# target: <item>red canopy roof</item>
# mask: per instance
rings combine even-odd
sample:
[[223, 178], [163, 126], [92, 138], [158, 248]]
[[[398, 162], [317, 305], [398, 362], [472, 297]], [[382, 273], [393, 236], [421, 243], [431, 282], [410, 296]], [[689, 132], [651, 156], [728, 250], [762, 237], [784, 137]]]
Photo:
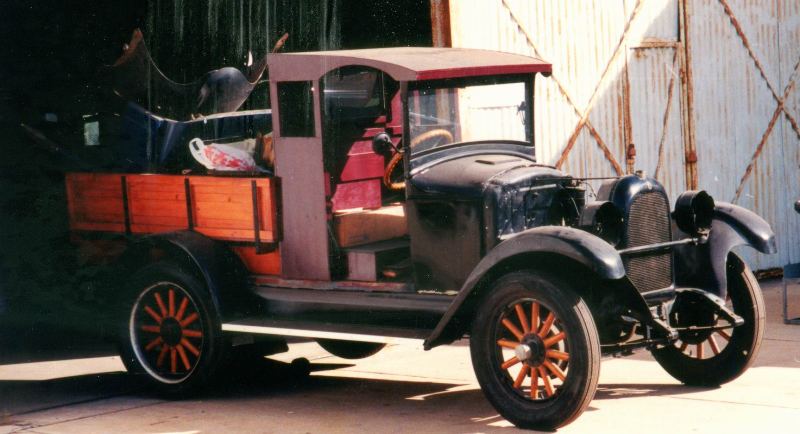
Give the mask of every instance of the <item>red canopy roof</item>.
[[550, 73], [553, 65], [536, 58], [515, 54], [484, 50], [459, 48], [398, 47], [390, 48], [310, 52], [274, 54], [267, 56], [270, 80], [287, 81], [316, 80], [331, 70], [350, 65], [368, 66], [384, 71], [397, 81], [406, 81], [427, 80], [501, 74]]

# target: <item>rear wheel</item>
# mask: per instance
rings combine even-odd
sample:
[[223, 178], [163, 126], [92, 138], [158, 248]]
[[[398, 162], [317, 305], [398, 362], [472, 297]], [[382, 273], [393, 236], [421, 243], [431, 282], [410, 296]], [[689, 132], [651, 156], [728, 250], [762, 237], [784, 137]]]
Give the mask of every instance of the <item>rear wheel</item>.
[[[747, 370], [757, 355], [763, 336], [765, 321], [765, 308], [759, 284], [748, 266], [736, 254], [730, 254], [728, 258], [727, 271], [728, 288], [727, 306], [744, 319], [744, 325], [715, 331], [681, 331], [679, 338], [675, 343], [653, 351], [654, 357], [671, 376], [688, 385], [716, 386], [733, 380]], [[721, 326], [728, 322], [712, 312], [678, 312], [684, 317], [697, 318], [697, 324], [680, 324], [680, 326], [694, 325], [703, 326], [712, 325]]]
[[599, 340], [592, 316], [586, 304], [569, 286], [552, 276], [530, 272], [516, 272], [503, 277], [496, 282], [474, 318], [470, 341], [471, 356], [476, 375], [486, 397], [502, 416], [519, 427], [539, 429], [554, 429], [570, 422], [581, 414], [594, 396], [599, 375], [600, 355]]
[[128, 286], [131, 297], [127, 305], [127, 316], [122, 338], [121, 356], [129, 372], [144, 376], [157, 391], [168, 396], [178, 397], [198, 391], [202, 385], [210, 381], [220, 364], [224, 346], [219, 320], [213, 308], [204, 285], [192, 276], [167, 263], [159, 263], [147, 267], [136, 273]]

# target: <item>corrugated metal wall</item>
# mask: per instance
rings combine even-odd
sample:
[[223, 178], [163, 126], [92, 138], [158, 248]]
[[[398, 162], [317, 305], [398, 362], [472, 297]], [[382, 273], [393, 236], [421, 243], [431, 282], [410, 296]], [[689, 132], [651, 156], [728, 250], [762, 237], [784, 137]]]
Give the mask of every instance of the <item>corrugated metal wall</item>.
[[[654, 0], [450, 0], [451, 37], [453, 46], [491, 49], [539, 56], [555, 64], [553, 76], [536, 82], [536, 158], [580, 176], [608, 176], [641, 168], [664, 183], [672, 198], [693, 185], [708, 190], [717, 200], [735, 202], [764, 216], [778, 233], [779, 255], [762, 256], [743, 250], [755, 269], [763, 269], [800, 261], [800, 218], [791, 207], [800, 194], [798, 174], [800, 130], [796, 121], [800, 115], [800, 92], [795, 90], [800, 56], [800, 6], [796, 0]], [[636, 156], [631, 165], [627, 151], [630, 143], [635, 145]]]

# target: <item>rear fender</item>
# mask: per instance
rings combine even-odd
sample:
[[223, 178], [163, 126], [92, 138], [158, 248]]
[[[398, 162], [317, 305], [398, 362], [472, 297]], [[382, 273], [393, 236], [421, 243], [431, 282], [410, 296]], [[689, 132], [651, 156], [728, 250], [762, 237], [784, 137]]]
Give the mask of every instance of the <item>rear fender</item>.
[[204, 236], [196, 232], [186, 231], [167, 233], [148, 236], [133, 243], [120, 259], [120, 269], [127, 273], [132, 273], [145, 265], [162, 260], [172, 262], [183, 271], [195, 275], [205, 284], [215, 309], [223, 319], [242, 314], [252, 307], [252, 300], [246, 290], [247, 269], [235, 253], [224, 244]]
[[[430, 336], [426, 340], [424, 346], [426, 350], [448, 342], [457, 337], [451, 336], [450, 329], [454, 319], [462, 310], [465, 300], [476, 292], [487, 279], [514, 259], [528, 254], [546, 254], [562, 258], [581, 265], [597, 277], [604, 280], [619, 280], [625, 278], [625, 272], [621, 257], [613, 247], [602, 239], [584, 231], [569, 227], [547, 226], [527, 230], [501, 242], [486, 255], [472, 271], [449, 307]], [[635, 296], [643, 302], [637, 292]], [[531, 268], [537, 264], [529, 264]]]

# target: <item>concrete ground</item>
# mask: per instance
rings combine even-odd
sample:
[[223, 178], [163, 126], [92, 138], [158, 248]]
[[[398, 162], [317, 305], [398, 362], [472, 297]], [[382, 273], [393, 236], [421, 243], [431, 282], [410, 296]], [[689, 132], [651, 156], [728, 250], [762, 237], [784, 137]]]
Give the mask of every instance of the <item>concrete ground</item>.
[[[330, 356], [314, 343], [297, 344], [259, 371], [230, 372], [224, 385], [196, 400], [166, 401], [144, 393], [134, 379], [124, 374], [122, 365], [116, 356], [47, 362], [0, 365], [0, 433], [87, 433], [91, 432], [154, 433], [274, 432], [285, 433], [347, 433], [356, 432], [441, 433], [518, 432], [486, 402], [474, 378], [466, 344], [462, 343], [425, 352], [413, 347], [393, 346], [369, 358], [352, 362]], [[624, 359], [611, 359], [603, 361], [599, 389], [588, 410], [572, 424], [560, 429], [559, 433], [800, 433], [800, 325], [783, 325], [780, 316], [780, 281], [762, 282], [768, 309], [766, 337], [754, 367], [738, 379], [720, 388], [692, 388], [683, 386], [666, 374], [646, 352]], [[297, 357], [309, 357], [314, 372], [306, 379], [293, 378], [284, 362]], [[800, 288], [793, 296], [800, 316]]]

